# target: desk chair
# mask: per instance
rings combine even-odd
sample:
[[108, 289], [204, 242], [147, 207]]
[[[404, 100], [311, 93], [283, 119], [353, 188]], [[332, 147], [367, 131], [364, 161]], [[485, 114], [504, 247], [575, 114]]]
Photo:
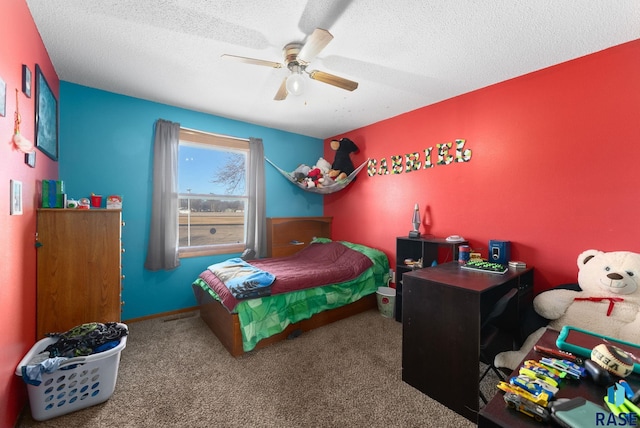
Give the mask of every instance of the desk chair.
[[[518, 294], [518, 288], [513, 288], [501, 297], [494, 305], [491, 311], [482, 322], [481, 326], [480, 341], [480, 360], [488, 364], [488, 366], [479, 379], [480, 384], [489, 372], [493, 371], [501, 381], [505, 381], [505, 376], [495, 367], [493, 360], [496, 355], [489, 355], [487, 351], [493, 343], [498, 337], [501, 330], [492, 323], [503, 314], [507, 308], [511, 300]], [[483, 402], [487, 405], [487, 400], [481, 390], [479, 394]]]

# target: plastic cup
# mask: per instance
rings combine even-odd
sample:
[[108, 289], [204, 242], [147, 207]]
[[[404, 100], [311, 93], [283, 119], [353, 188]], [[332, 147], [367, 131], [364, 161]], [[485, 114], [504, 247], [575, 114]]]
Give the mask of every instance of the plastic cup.
[[102, 204], [102, 196], [100, 195], [91, 195], [91, 206], [96, 208], [100, 208]]

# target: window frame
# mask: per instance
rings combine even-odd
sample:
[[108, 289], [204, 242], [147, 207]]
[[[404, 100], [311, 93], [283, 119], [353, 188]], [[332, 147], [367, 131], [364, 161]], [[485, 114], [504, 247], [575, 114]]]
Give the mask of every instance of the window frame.
[[[247, 236], [247, 217], [251, 204], [246, 185], [244, 196], [228, 195], [214, 195], [186, 194], [178, 192], [177, 197], [178, 201], [183, 198], [192, 199], [236, 199], [245, 201], [244, 222], [244, 242], [231, 244], [222, 244], [182, 247], [178, 245], [178, 257], [182, 258], [199, 257], [203, 256], [227, 254], [241, 252], [245, 249]], [[244, 152], [246, 156], [245, 169], [245, 180], [249, 179], [247, 169], [250, 150], [250, 144], [249, 139], [245, 139], [229, 136], [205, 132], [181, 127], [179, 133], [179, 147], [184, 142], [188, 144], [213, 146], [224, 150]], [[174, 209], [179, 210], [178, 203]]]

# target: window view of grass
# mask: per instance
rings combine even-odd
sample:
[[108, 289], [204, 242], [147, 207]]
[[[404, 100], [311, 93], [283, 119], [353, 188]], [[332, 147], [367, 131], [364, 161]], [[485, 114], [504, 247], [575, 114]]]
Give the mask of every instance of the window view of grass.
[[239, 243], [244, 242], [244, 212], [191, 212], [184, 210], [180, 210], [179, 217], [179, 247], [215, 245]]

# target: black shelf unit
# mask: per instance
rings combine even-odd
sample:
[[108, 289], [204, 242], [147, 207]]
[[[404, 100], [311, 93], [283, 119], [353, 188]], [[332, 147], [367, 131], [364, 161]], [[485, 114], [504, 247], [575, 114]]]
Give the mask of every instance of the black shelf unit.
[[[459, 245], [468, 245], [468, 241], [450, 242], [443, 238], [438, 238], [431, 236], [425, 236], [420, 238], [396, 237], [396, 287], [395, 310], [395, 320], [401, 322], [402, 320], [402, 274], [415, 270], [413, 267], [405, 265], [404, 260], [409, 258], [415, 261], [422, 259], [422, 264], [423, 268], [430, 267], [434, 261], [443, 263], [458, 260]], [[440, 248], [448, 248], [449, 250], [445, 260], [438, 261], [439, 252]]]

